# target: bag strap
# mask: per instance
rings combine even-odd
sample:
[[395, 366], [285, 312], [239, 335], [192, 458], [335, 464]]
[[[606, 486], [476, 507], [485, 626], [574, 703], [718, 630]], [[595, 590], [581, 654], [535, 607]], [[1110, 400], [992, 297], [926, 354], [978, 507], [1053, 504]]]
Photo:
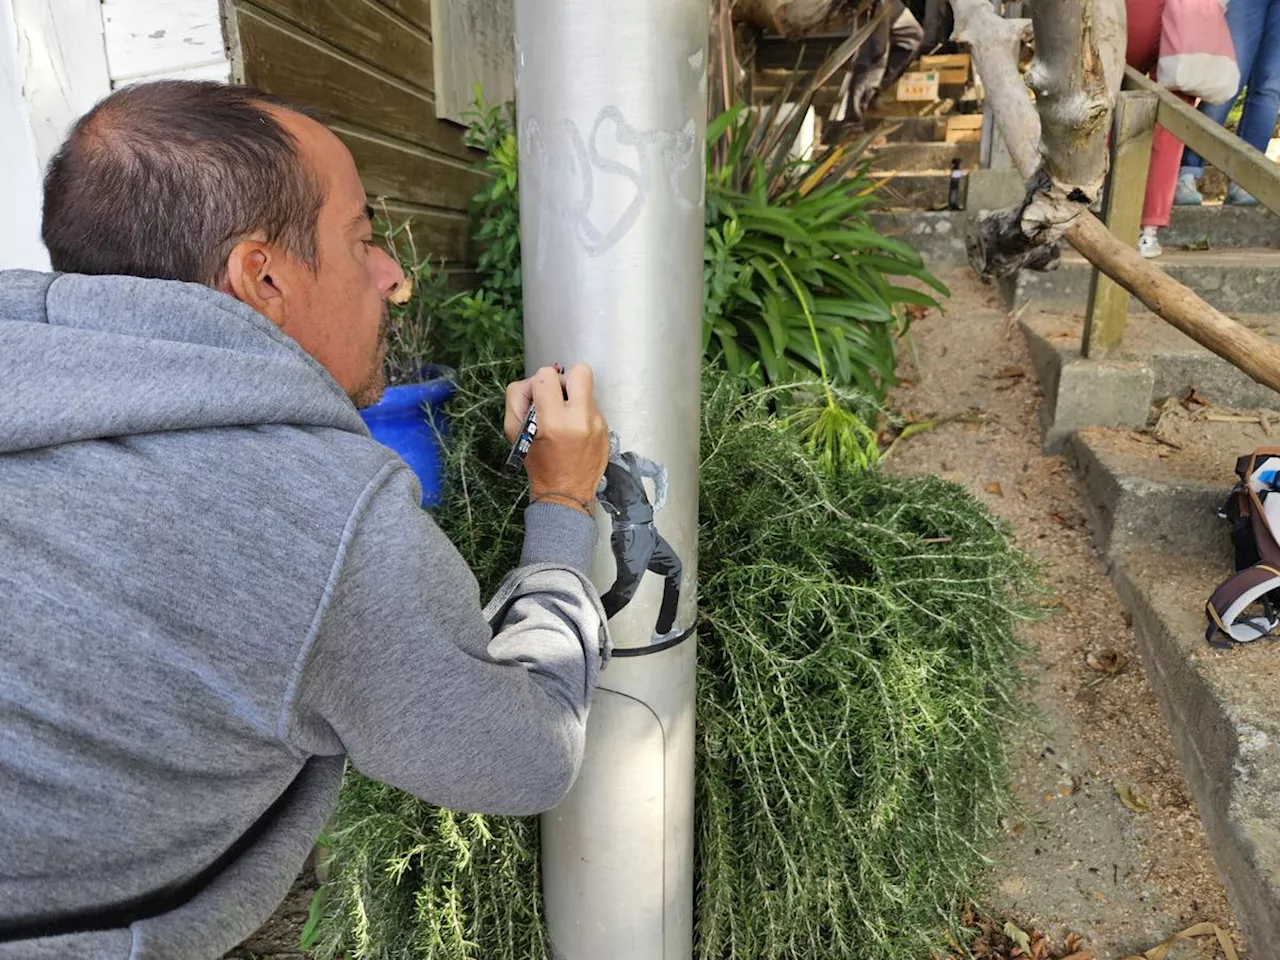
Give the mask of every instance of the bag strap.
[[191, 878], [171, 884], [164, 888], [108, 906], [52, 915], [0, 918], [0, 943], [127, 928], [136, 922], [153, 918], [180, 908], [189, 902], [205, 889], [267, 832], [278, 820], [282, 811], [290, 804], [301, 779], [300, 774], [285, 789], [261, 817], [223, 853], [208, 866]]
[[[1207, 625], [1206, 640], [1213, 647], [1229, 648], [1233, 642], [1246, 643], [1271, 635], [1280, 625], [1280, 619], [1270, 595], [1280, 589], [1280, 542], [1267, 517], [1262, 498], [1250, 484], [1250, 479], [1260, 463], [1271, 457], [1280, 458], [1280, 447], [1261, 447], [1237, 459], [1235, 470], [1239, 479], [1218, 515], [1236, 521], [1236, 535], [1244, 535], [1252, 540], [1251, 548], [1241, 553], [1241, 543], [1236, 543], [1239, 570], [1216, 588], [1206, 605]], [[1262, 615], [1243, 617], [1244, 610], [1255, 603], [1262, 603]], [[1255, 557], [1259, 562], [1244, 567], [1244, 556]]]
[[[1271, 635], [1280, 624], [1280, 619], [1267, 595], [1280, 588], [1280, 569], [1267, 563], [1261, 563], [1234, 574], [1215, 589], [1206, 606], [1206, 614], [1209, 622], [1205, 638], [1210, 645], [1222, 649], [1231, 648], [1232, 642], [1247, 643]], [[1252, 604], [1261, 601], [1263, 606], [1262, 616], [1242, 617], [1243, 612]]]

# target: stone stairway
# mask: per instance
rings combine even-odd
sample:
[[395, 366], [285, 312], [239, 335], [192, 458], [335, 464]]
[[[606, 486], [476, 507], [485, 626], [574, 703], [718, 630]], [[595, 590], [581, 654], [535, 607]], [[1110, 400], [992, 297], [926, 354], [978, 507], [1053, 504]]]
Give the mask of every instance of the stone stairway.
[[[1280, 960], [1280, 645], [1269, 639], [1219, 652], [1205, 642], [1205, 604], [1211, 592], [1233, 570], [1229, 526], [1215, 514], [1233, 484], [1236, 458], [1261, 446], [1280, 446], [1280, 395], [1263, 387], [1139, 306], [1131, 312], [1122, 349], [1104, 361], [1082, 359], [1079, 350], [1089, 279], [1088, 266], [1068, 253], [1056, 273], [1019, 277], [1004, 290], [1027, 344], [1043, 395], [1041, 416], [1047, 450], [1062, 452], [1082, 492], [1091, 528], [1113, 584], [1132, 621], [1150, 684], [1155, 690], [1231, 902], [1257, 960]], [[1178, 208], [1161, 241], [1169, 252], [1156, 263], [1268, 339], [1280, 341], [1280, 220], [1259, 208]], [[876, 214], [878, 227], [915, 245], [936, 273], [964, 265], [965, 213], [894, 210]]]
[[[1211, 305], [1228, 314], [1266, 312], [1280, 308], [1280, 224], [1280, 219], [1260, 207], [1205, 206], [1175, 208], [1170, 227], [1161, 233], [1161, 243], [1166, 253], [1152, 262], [1204, 297]], [[1092, 267], [1074, 251], [1066, 249], [1058, 269], [1042, 273], [1025, 270], [1002, 283], [1002, 291], [1011, 309], [1082, 311], [1086, 306]], [[1143, 306], [1134, 299], [1130, 310], [1143, 311]]]
[[939, 118], [906, 118], [898, 120], [889, 119], [887, 123], [902, 123], [903, 127], [889, 134], [885, 142], [873, 144], [868, 151], [870, 177], [881, 184], [880, 192], [891, 207], [913, 211], [943, 211], [948, 207], [952, 162], [959, 159], [964, 176], [962, 180], [962, 196], [971, 170], [979, 164], [980, 144], [976, 142], [945, 142], [945, 121]]
[[[1020, 314], [1019, 325], [1028, 343], [1046, 399], [1042, 414], [1046, 450], [1057, 453], [1066, 437], [1082, 426], [1106, 426], [1142, 429], [1148, 425], [1151, 407], [1171, 397], [1184, 397], [1193, 389], [1217, 406], [1235, 409], [1280, 408], [1280, 398], [1146, 310], [1130, 317], [1123, 346], [1104, 361], [1086, 360], [1079, 353], [1084, 321], [1080, 314], [1024, 311]], [[1241, 321], [1264, 336], [1280, 335], [1280, 314], [1255, 313], [1241, 316]]]
[[1214, 515], [1234, 480], [1233, 465], [1238, 455], [1280, 440], [1238, 423], [1199, 420], [1185, 411], [1172, 434], [1090, 426], [1076, 430], [1066, 441], [1066, 456], [1082, 489], [1092, 529], [1106, 559], [1109, 576], [1131, 618], [1146, 671], [1170, 731], [1223, 882], [1257, 960], [1280, 958], [1280, 695], [1280, 648], [1268, 639], [1222, 652], [1206, 645], [1204, 605], [1211, 592], [1232, 570], [1228, 525]]
[[[1062, 449], [1082, 492], [1092, 529], [1114, 585], [1131, 618], [1147, 673], [1167, 722], [1225, 886], [1257, 960], [1280, 958], [1280, 647], [1267, 640], [1221, 652], [1206, 645], [1204, 605], [1215, 586], [1232, 572], [1229, 526], [1215, 515], [1233, 483], [1235, 458], [1262, 446], [1280, 445], [1280, 395], [1256, 383], [1144, 309], [1131, 315], [1122, 351], [1102, 362], [1081, 359], [1078, 351], [1089, 272], [1068, 258], [1057, 276], [1018, 279], [1013, 299], [1044, 395], [1042, 417], [1049, 449]], [[1280, 253], [1280, 225], [1264, 211], [1212, 207], [1178, 211], [1167, 242], [1211, 247], [1166, 255], [1159, 264], [1266, 337], [1280, 340]]]

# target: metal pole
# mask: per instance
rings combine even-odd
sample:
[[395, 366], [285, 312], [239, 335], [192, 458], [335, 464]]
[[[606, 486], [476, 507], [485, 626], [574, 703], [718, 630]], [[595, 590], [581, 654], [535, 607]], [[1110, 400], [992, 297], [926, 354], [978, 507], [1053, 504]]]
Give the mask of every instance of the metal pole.
[[618, 438], [600, 495], [601, 542], [591, 572], [605, 599], [617, 653], [604, 673], [592, 708], [583, 768], [567, 800], [542, 818], [543, 889], [554, 955], [563, 960], [679, 960], [692, 955], [694, 694], [697, 507], [708, 3], [698, 0], [515, 0], [516, 57], [526, 361], [530, 370], [552, 362], [592, 364], [600, 405]]

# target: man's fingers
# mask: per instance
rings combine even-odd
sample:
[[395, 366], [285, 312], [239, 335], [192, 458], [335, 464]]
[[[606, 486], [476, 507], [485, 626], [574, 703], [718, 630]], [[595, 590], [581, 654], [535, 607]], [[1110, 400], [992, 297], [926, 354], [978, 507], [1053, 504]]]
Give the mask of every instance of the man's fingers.
[[564, 407], [564, 390], [559, 372], [553, 367], [543, 367], [537, 371], [531, 379], [532, 401], [538, 406], [540, 418], [545, 414], [549, 414], [554, 418], [555, 412]]
[[506, 390], [506, 396], [507, 408], [522, 416], [526, 413], [529, 406], [533, 402], [532, 381], [527, 379], [510, 383]]
[[576, 405], [583, 401], [592, 400], [594, 388], [594, 375], [590, 366], [582, 362], [571, 367], [565, 375], [565, 389], [570, 405]]
[[514, 442], [523, 424], [524, 420], [533, 401], [532, 382], [526, 379], [509, 384], [506, 391], [506, 404], [504, 418], [504, 430], [509, 442]]

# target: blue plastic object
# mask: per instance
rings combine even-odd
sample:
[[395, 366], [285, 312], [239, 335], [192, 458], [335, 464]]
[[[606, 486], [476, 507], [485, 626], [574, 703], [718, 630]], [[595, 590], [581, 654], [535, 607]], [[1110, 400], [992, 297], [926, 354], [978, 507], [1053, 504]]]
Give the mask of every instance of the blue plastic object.
[[443, 452], [440, 441], [446, 425], [442, 407], [454, 393], [453, 370], [435, 365], [422, 368], [422, 382], [388, 388], [378, 403], [361, 411], [361, 415], [375, 440], [392, 449], [406, 462], [419, 479], [422, 487], [422, 507], [431, 507], [439, 504], [443, 482]]

